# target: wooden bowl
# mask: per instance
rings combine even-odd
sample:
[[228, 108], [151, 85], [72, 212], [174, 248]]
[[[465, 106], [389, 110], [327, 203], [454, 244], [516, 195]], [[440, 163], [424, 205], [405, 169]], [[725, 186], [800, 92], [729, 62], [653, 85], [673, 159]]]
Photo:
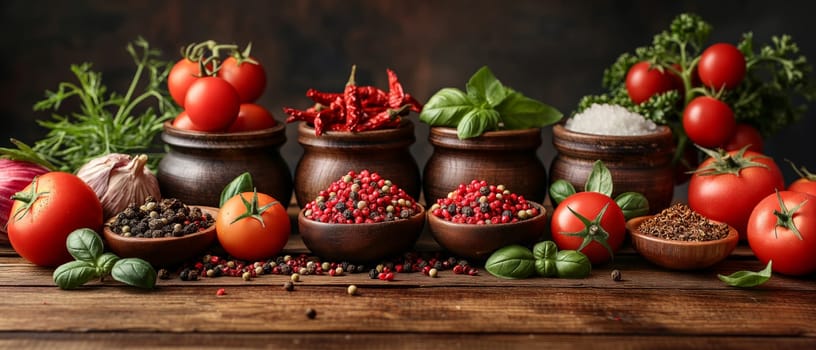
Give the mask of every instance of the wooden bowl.
[[[154, 238], [147, 238], [125, 237], [113, 232], [107, 224], [103, 229], [103, 235], [110, 250], [121, 258], [134, 257], [144, 259], [155, 267], [169, 267], [181, 263], [202, 253], [216, 241], [216, 231], [214, 223], [208, 228], [199, 232], [178, 237]], [[195, 206], [215, 217], [219, 208], [202, 206]]]
[[420, 212], [409, 218], [388, 222], [364, 224], [347, 224], [325, 223], [308, 219], [304, 214], [305, 210], [301, 210], [298, 216], [298, 228], [302, 239], [307, 248], [314, 254], [324, 259], [340, 262], [345, 261], [357, 263], [376, 262], [384, 258], [404, 253], [412, 248], [422, 231], [425, 223], [425, 209], [417, 203]]
[[439, 245], [457, 256], [480, 262], [485, 261], [495, 250], [511, 244], [531, 244], [537, 242], [548, 229], [546, 209], [538, 203], [527, 201], [539, 209], [539, 215], [535, 217], [514, 223], [481, 225], [456, 223], [448, 221], [431, 214], [427, 215], [430, 232]]
[[727, 258], [735, 248], [739, 240], [738, 232], [734, 228], [729, 226], [729, 232], [726, 237], [718, 240], [700, 242], [694, 241], [682, 241], [665, 239], [643, 234], [639, 230], [640, 224], [653, 216], [641, 216], [629, 220], [626, 224], [626, 228], [630, 233], [633, 246], [638, 253], [651, 262], [662, 267], [675, 270], [696, 270], [708, 268]]

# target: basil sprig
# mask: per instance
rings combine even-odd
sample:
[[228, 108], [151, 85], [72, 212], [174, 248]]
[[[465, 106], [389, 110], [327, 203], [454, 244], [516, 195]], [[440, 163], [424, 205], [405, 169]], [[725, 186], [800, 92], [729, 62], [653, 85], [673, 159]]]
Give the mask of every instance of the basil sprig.
[[420, 120], [431, 126], [456, 127], [458, 139], [465, 139], [480, 136], [486, 131], [499, 130], [504, 129], [509, 130], [533, 128], [539, 128], [556, 123], [563, 117], [562, 113], [553, 107], [528, 97], [502, 84], [486, 65], [475, 73], [466, 84], [466, 92], [453, 88], [442, 88], [428, 100], [419, 116]]
[[529, 277], [535, 274], [545, 277], [574, 278], [584, 278], [590, 275], [591, 269], [591, 263], [586, 255], [578, 251], [572, 250], [566, 250], [558, 251], [557, 246], [553, 241], [544, 241], [535, 245], [532, 251], [522, 245], [511, 245], [501, 248], [493, 253], [486, 261], [485, 268], [488, 272], [498, 277], [512, 279], [521, 279]]
[[[601, 160], [596, 160], [584, 186], [585, 191], [599, 192], [611, 197], [614, 185], [611, 173]], [[634, 217], [645, 215], [649, 212], [649, 204], [647, 198], [641, 194], [636, 192], [624, 192], [613, 199], [622, 210], [627, 220]], [[551, 185], [549, 191], [550, 197], [556, 205], [568, 197], [577, 192], [573, 185], [564, 179], [559, 179]]]
[[147, 262], [138, 258], [125, 258], [121, 259], [112, 253], [103, 253], [103, 242], [97, 233], [90, 229], [84, 228], [73, 231], [67, 238], [66, 245], [69, 252], [76, 260], [61, 265], [53, 272], [53, 281], [62, 289], [74, 289], [96, 278], [102, 279], [109, 275], [114, 279], [132, 286], [145, 289], [152, 289], [156, 283], [156, 270]]
[[244, 172], [235, 178], [229, 183], [224, 187], [220, 195], [219, 207], [223, 205], [226, 201], [235, 196], [244, 192], [252, 192], [254, 188], [251, 174], [248, 172]]

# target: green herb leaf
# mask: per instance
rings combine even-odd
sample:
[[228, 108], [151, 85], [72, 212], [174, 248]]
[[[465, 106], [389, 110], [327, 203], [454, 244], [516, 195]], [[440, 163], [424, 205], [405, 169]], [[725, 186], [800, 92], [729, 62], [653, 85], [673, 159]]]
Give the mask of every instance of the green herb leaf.
[[253, 191], [254, 188], [251, 174], [248, 172], [244, 172], [238, 176], [225, 186], [221, 193], [220, 198], [219, 207], [222, 206], [228, 200], [236, 195], [240, 194], [240, 193]]
[[92, 263], [101, 255], [104, 249], [102, 240], [96, 232], [87, 228], [81, 228], [70, 233], [66, 239], [66, 246], [69, 253], [77, 260]]
[[439, 91], [430, 98], [425, 105], [422, 110], [419, 117], [421, 121], [431, 126], [435, 126], [456, 127], [464, 115], [473, 110], [474, 104], [463, 91], [455, 88], [444, 88]]
[[498, 277], [512, 279], [521, 279], [526, 278], [535, 273], [535, 259], [532, 252], [528, 248], [518, 245], [509, 245], [496, 251], [489, 257], [485, 263], [485, 269], [490, 273]]
[[585, 187], [585, 191], [598, 192], [606, 195], [611, 196], [613, 192], [613, 183], [611, 173], [601, 160], [596, 160], [592, 170], [586, 181]]
[[568, 197], [576, 193], [574, 186], [569, 182], [563, 179], [559, 179], [552, 183], [549, 189], [550, 198], [554, 203], [552, 204], [556, 205], [561, 202]]
[[533, 253], [535, 260], [535, 269], [539, 276], [552, 277], [557, 275], [556, 259], [558, 251], [557, 245], [552, 241], [543, 241], [535, 245], [533, 249]]
[[745, 288], [751, 288], [763, 284], [771, 278], [772, 272], [772, 262], [770, 259], [764, 269], [758, 272], [746, 271], [739, 271], [727, 276], [718, 274], [718, 278], [729, 286]]
[[572, 250], [563, 250], [558, 252], [555, 261], [558, 278], [584, 278], [590, 275], [592, 264], [586, 255], [578, 251]]
[[84, 284], [97, 277], [98, 277], [96, 268], [93, 263], [86, 261], [72, 261], [58, 266], [53, 273], [53, 280], [58, 287], [62, 289], [74, 289]]
[[626, 220], [630, 219], [634, 217], [646, 215], [649, 211], [649, 206], [648, 199], [640, 193], [634, 192], [626, 192], [617, 196], [614, 200], [622, 210]]
[[486, 131], [496, 129], [500, 117], [497, 111], [490, 109], [475, 108], [477, 109], [473, 109], [463, 116], [457, 127], [457, 135], [459, 139], [465, 139], [480, 136]]
[[466, 86], [468, 98], [479, 103], [486, 103], [491, 107], [496, 107], [508, 96], [509, 92], [502, 83], [498, 80], [487, 66], [484, 66], [475, 73], [471, 77]]
[[507, 88], [511, 93], [498, 105], [495, 108], [499, 113], [505, 129], [515, 130], [519, 129], [540, 128], [556, 123], [563, 117], [562, 113], [556, 109], [539, 101], [529, 98], [511, 89]]
[[151, 289], [155, 287], [156, 281], [156, 272], [152, 266], [147, 262], [138, 258], [125, 258], [117, 261], [114, 265], [111, 271], [111, 274], [114, 279], [132, 286], [145, 289]]
[[104, 253], [96, 259], [95, 266], [96, 264], [97, 271], [100, 276], [105, 276], [111, 274], [112, 268], [120, 258], [112, 253]]

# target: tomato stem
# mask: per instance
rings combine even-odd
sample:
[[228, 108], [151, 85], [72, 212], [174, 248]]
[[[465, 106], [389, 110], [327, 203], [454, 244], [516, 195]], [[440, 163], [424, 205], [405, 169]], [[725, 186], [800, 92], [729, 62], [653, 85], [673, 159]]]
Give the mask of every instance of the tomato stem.
[[581, 237], [583, 240], [580, 246], [575, 250], [580, 251], [594, 241], [597, 242], [609, 252], [611, 260], [615, 258], [613, 252], [607, 241], [610, 235], [601, 225], [601, 221], [610, 203], [607, 203], [600, 211], [596, 217], [591, 221], [567, 205], [567, 209], [581, 221], [585, 226], [583, 230], [575, 232], [561, 232], [562, 235], [568, 236]]
[[241, 215], [235, 218], [230, 224], [233, 224], [238, 221], [245, 218], [251, 218], [256, 220], [260, 223], [263, 228], [265, 225], [262, 215], [265, 211], [274, 205], [279, 203], [278, 201], [274, 201], [264, 206], [259, 207], [257, 190], [255, 189], [253, 192], [253, 196], [251, 202], [246, 200], [243, 195], [239, 195], [245, 207], [246, 211]]
[[793, 221], [793, 217], [796, 213], [808, 200], [806, 199], [793, 208], [789, 209], [786, 206], [780, 195], [779, 191], [776, 191], [776, 195], [780, 206], [780, 210], [774, 210], [773, 213], [777, 218], [777, 222], [774, 228], [774, 234], [777, 239], [778, 237], [777, 228], [780, 227], [786, 228], [793, 232], [796, 237], [800, 240], [803, 240], [801, 233]]
[[37, 192], [38, 182], [38, 177], [36, 177], [32, 180], [32, 184], [30, 186], [30, 190], [26, 191], [22, 191], [18, 192], [11, 196], [11, 199], [15, 201], [19, 201], [25, 204], [17, 210], [14, 214], [15, 220], [20, 220], [24, 218], [26, 213], [40, 197], [49, 193], [48, 191], [42, 192]]

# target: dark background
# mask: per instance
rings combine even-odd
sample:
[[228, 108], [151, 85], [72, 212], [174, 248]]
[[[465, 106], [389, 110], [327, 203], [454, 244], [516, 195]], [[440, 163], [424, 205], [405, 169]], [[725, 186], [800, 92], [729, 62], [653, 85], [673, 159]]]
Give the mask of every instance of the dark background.
[[[47, 112], [32, 112], [32, 105], [60, 82], [73, 79], [68, 66], [73, 63], [92, 62], [110, 88], [123, 92], [135, 67], [123, 47], [140, 35], [162, 51], [166, 60], [177, 60], [180, 46], [209, 39], [243, 46], [252, 41], [254, 54], [266, 66], [268, 86], [259, 103], [269, 108], [279, 121], [284, 119], [281, 106], [306, 107], [310, 101], [303, 95], [309, 87], [340, 92], [352, 64], [358, 64], [358, 83], [387, 87], [386, 67], [396, 70], [408, 91], [424, 102], [441, 87], [463, 87], [470, 75], [483, 65], [489, 65], [501, 82], [570, 114], [582, 95], [600, 92], [602, 72], [622, 53], [650, 43], [653, 35], [667, 28], [671, 20], [681, 12], [695, 12], [714, 26], [711, 41], [737, 42], [743, 32], [754, 31], [756, 43], [769, 43], [771, 35], [791, 34], [811, 63], [816, 61], [816, 38], [813, 34], [815, 5], [809, 1], [526, 1], [392, 1], [162, 1], [2, 1], [0, 73], [0, 112], [5, 123], [0, 140], [0, 146], [9, 147], [8, 138], [13, 137], [32, 143], [45, 133], [34, 121], [50, 117]], [[777, 159], [789, 182], [795, 178], [784, 157], [816, 170], [816, 136], [816, 111], [812, 105], [803, 121], [766, 140], [766, 152]], [[427, 141], [427, 126], [417, 122], [417, 142], [411, 150], [422, 167], [433, 150]], [[281, 151], [293, 170], [301, 154], [293, 125], [287, 129], [289, 140]], [[548, 128], [539, 155], [547, 165], [554, 155]]]

